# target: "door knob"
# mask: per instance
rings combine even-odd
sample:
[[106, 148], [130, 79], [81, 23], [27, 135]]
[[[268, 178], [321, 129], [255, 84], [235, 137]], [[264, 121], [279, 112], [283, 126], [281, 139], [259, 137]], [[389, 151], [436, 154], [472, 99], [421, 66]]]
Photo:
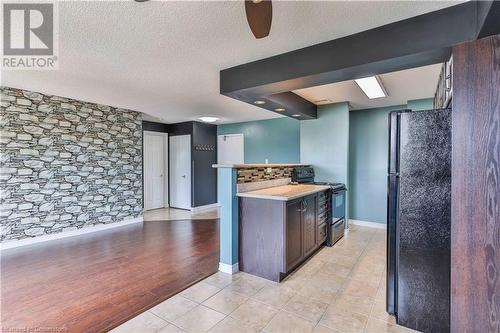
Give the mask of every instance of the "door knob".
[[182, 178], [186, 178], [186, 175], [183, 175]]

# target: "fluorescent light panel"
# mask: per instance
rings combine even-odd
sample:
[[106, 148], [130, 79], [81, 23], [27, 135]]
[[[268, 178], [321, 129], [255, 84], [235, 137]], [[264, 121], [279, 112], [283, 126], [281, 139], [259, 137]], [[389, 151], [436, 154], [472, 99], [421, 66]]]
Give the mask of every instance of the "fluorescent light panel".
[[365, 94], [369, 99], [381, 98], [387, 96], [384, 89], [379, 80], [376, 76], [370, 76], [372, 77], [368, 77], [354, 80], [359, 87]]
[[218, 121], [217, 120], [219, 119], [216, 117], [210, 117], [206, 116], [208, 117], [201, 117], [198, 119], [204, 122], [211, 123]]

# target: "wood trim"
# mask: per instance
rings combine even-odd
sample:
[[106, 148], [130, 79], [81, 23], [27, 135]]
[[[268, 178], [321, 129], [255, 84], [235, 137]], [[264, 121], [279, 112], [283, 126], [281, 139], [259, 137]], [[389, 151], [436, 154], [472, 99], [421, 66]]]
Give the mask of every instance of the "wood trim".
[[453, 49], [454, 83], [452, 141], [452, 196], [451, 261], [451, 332], [500, 332], [500, 174], [499, 170], [500, 158], [500, 53], [500, 35], [462, 44]]

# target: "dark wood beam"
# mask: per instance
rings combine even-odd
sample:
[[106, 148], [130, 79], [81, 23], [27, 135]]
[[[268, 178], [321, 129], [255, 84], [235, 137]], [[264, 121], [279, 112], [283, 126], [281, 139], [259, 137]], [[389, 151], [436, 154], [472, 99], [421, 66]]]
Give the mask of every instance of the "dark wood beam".
[[477, 27], [478, 33], [478, 39], [494, 35], [500, 33], [500, 1], [478, 1], [478, 23]]
[[[497, 13], [498, 5], [494, 3], [469, 2], [421, 15], [348, 36], [227, 69], [220, 71], [220, 93], [251, 104], [256, 100], [264, 100], [268, 101], [262, 107], [271, 111], [277, 108], [293, 109], [295, 114], [301, 114], [300, 119], [316, 118], [316, 105], [305, 100], [293, 105], [288, 101], [298, 101], [300, 97], [290, 92], [293, 90], [396, 71], [443, 62], [449, 58], [453, 46], [462, 42], [474, 40], [481, 34], [491, 34], [500, 29], [495, 25], [500, 19]], [[270, 97], [275, 95], [288, 97], [277, 102]]]

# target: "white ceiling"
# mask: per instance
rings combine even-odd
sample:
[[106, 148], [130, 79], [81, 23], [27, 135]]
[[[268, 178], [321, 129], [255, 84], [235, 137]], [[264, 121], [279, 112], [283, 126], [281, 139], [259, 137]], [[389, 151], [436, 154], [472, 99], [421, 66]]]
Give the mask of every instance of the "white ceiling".
[[[380, 80], [386, 91], [388, 97], [373, 99], [369, 100], [366, 96], [353, 80], [346, 81], [303, 89], [293, 91], [297, 94], [314, 103], [319, 105], [324, 104], [348, 101], [353, 109], [360, 109], [380, 107], [406, 104], [408, 100], [427, 98], [433, 97], [436, 89], [442, 64], [436, 64], [434, 65], [426, 66], [400, 71], [379, 75]], [[325, 99], [329, 101], [320, 101]]]
[[218, 116], [223, 123], [279, 117], [275, 114], [219, 94], [219, 70], [240, 64], [311, 45], [456, 4], [457, 2], [432, 1], [302, 2], [273, 2], [273, 21], [270, 37], [256, 41], [247, 25], [243, 1], [210, 2], [154, 1], [140, 3], [128, 1], [59, 1], [59, 71], [2, 71], [2, 85], [27, 89], [140, 111], [168, 122], [176, 122], [196, 119], [201, 116]]

